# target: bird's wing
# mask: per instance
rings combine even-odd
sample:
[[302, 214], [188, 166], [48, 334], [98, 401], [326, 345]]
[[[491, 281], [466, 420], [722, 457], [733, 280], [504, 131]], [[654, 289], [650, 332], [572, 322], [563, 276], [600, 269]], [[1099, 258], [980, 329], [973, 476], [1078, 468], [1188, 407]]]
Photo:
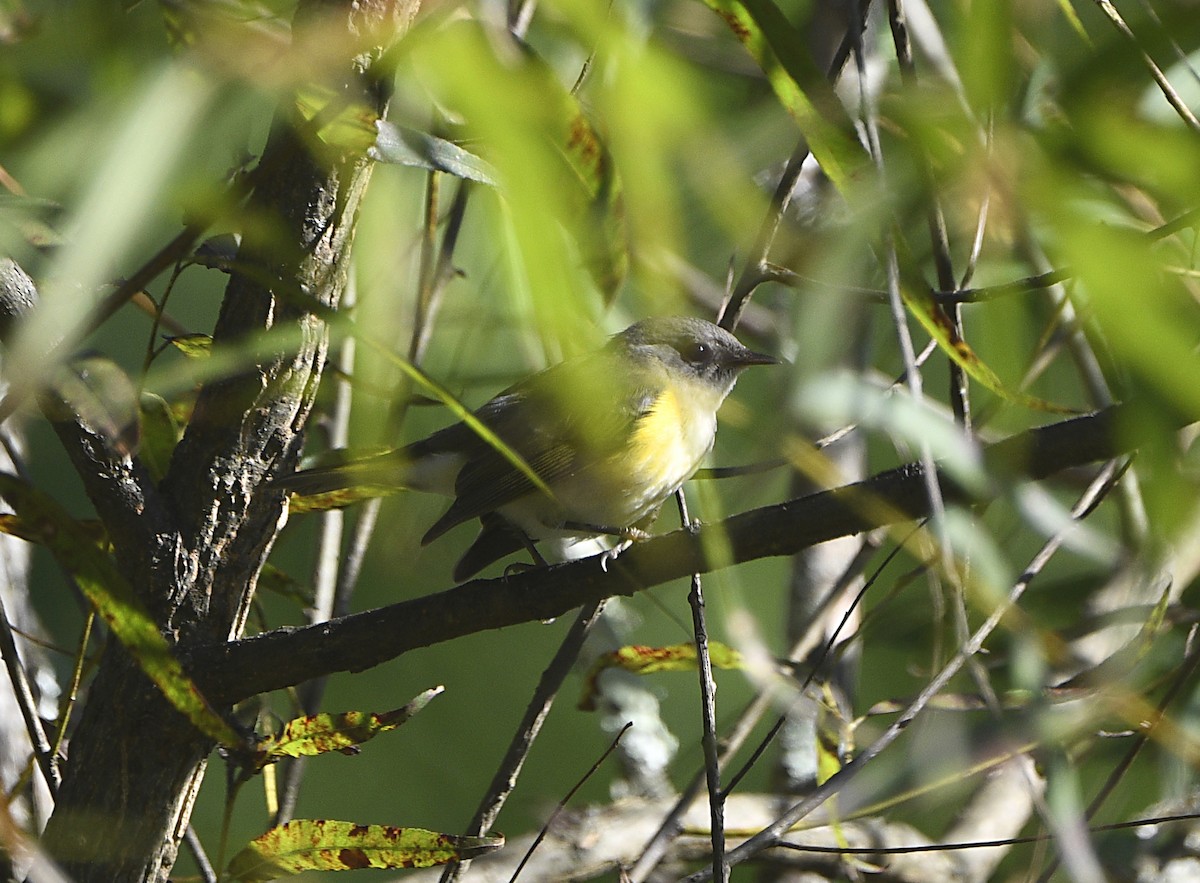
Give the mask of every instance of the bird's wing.
[[[631, 383], [628, 370], [621, 370], [600, 353], [562, 364], [531, 377], [487, 403], [476, 414], [549, 487], [620, 449], [635, 423], [653, 404], [654, 394]], [[426, 440], [434, 447], [449, 446], [467, 455], [455, 485], [456, 499], [446, 513], [431, 527], [422, 541], [427, 543], [458, 524], [496, 510], [528, 494], [540, 492], [530, 478], [501, 453], [464, 425], [456, 425]]]

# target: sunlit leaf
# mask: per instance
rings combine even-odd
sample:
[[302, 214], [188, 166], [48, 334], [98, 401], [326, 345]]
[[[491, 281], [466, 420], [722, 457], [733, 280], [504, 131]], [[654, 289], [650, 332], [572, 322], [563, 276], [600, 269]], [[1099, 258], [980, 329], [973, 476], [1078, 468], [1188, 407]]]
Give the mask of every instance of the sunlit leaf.
[[474, 21], [460, 21], [446, 27], [420, 51], [418, 64], [446, 88], [437, 98], [463, 118], [478, 152], [492, 165], [524, 253], [538, 256], [540, 263], [524, 262], [532, 290], [559, 290], [564, 282], [554, 269], [566, 259], [565, 253], [550, 254], [557, 230], [567, 230], [600, 292], [609, 300], [621, 286], [628, 268], [628, 247], [619, 173], [604, 143], [580, 103], [549, 66], [530, 47], [515, 42], [507, 32], [496, 33]]
[[213, 340], [211, 335], [199, 333], [166, 337], [168, 342], [186, 356], [193, 359], [207, 358], [211, 355]]
[[440, 686], [425, 691], [403, 707], [382, 713], [357, 712], [353, 711], [336, 714], [323, 713], [289, 721], [279, 734], [268, 737], [260, 743], [255, 753], [255, 765], [261, 767], [286, 757], [314, 756], [335, 751], [346, 754], [356, 753], [356, 747], [382, 733], [395, 729], [408, 721], [445, 689]]
[[271, 830], [253, 841], [230, 861], [226, 878], [241, 883], [261, 883], [309, 871], [332, 871], [368, 868], [419, 868], [472, 858], [500, 848], [505, 839], [498, 835], [479, 837], [449, 835], [422, 829], [374, 825], [362, 825], [338, 820], [295, 820]]
[[1005, 385], [993, 369], [983, 361], [966, 341], [956, 333], [951, 317], [936, 299], [933, 292], [922, 282], [910, 282], [902, 285], [901, 291], [904, 303], [938, 345], [940, 349], [965, 371], [971, 379], [1006, 401], [1029, 409], [1053, 413], [1078, 413], [1079, 409], [1071, 408], [1041, 399]]
[[[42, 522], [30, 522], [20, 515], [11, 513], [0, 514], [0, 532], [33, 543], [44, 545], [49, 537]], [[81, 535], [86, 535], [97, 548], [107, 549], [109, 543], [106, 529], [101, 521], [93, 519], [75, 521]]]
[[310, 85], [297, 91], [296, 105], [300, 114], [315, 129], [315, 133], [321, 142], [339, 149], [364, 154], [376, 141], [375, 127], [379, 120], [377, 113], [365, 103], [346, 100], [340, 93], [323, 86]]
[[771, 0], [704, 0], [725, 22], [761, 68], [784, 107], [797, 121], [824, 173], [843, 191], [858, 172], [869, 167], [868, 157], [854, 135], [853, 123], [834, 93], [824, 73], [815, 64], [805, 45], [803, 38]]
[[339, 489], [318, 494], [304, 495], [294, 494], [289, 497], [289, 513], [294, 514], [304, 514], [345, 508], [367, 500], [393, 495], [401, 492], [403, 488], [379, 485], [358, 485], [353, 487]]
[[[581, 710], [590, 711], [595, 710], [599, 676], [606, 670], [616, 668], [642, 675], [665, 671], [682, 671], [695, 670], [697, 665], [697, 651], [694, 642], [667, 646], [627, 645], [599, 657], [589, 670], [578, 706]], [[744, 660], [740, 652], [720, 642], [709, 642], [709, 653], [712, 667], [722, 669], [739, 669], [744, 667]]]
[[114, 635], [125, 647], [168, 700], [202, 732], [224, 745], [236, 748], [243, 741], [227, 722], [212, 709], [172, 652], [166, 640], [109, 557], [97, 547], [94, 537], [48, 496], [11, 475], [0, 473], [0, 494], [18, 515], [28, 530], [35, 525], [42, 545], [47, 547], [61, 567], [68, 571]]

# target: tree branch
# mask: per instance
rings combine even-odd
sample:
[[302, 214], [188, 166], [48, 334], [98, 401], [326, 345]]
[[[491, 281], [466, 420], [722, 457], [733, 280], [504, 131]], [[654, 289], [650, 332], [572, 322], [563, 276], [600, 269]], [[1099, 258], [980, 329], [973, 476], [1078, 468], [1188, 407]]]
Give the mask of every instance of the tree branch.
[[[747, 512], [691, 531], [679, 530], [634, 546], [605, 571], [590, 559], [535, 570], [502, 579], [476, 580], [443, 592], [307, 627], [283, 628], [217, 647], [197, 648], [187, 661], [213, 699], [233, 701], [337, 671], [360, 671], [414, 650], [482, 631], [557, 617], [575, 608], [614, 595], [628, 595], [668, 581], [759, 558], [790, 555], [811, 545], [879, 526], [927, 516], [929, 505], [921, 466], [907, 464], [857, 483]], [[1154, 431], [1152, 421], [1139, 419], [1134, 405], [1124, 404], [1015, 435], [985, 448], [983, 458], [989, 475], [1017, 475], [1037, 480], [1067, 468], [1106, 459], [1139, 446]], [[941, 476], [948, 501], [981, 502], [970, 497], [947, 476]], [[705, 551], [726, 549], [729, 556], [716, 561]], [[1181, 427], [1198, 415], [1177, 418]]]

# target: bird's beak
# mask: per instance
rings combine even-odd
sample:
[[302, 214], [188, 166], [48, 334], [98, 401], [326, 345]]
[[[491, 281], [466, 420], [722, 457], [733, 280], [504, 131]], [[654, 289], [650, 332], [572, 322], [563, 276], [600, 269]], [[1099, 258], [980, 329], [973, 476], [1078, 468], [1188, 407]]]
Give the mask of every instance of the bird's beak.
[[744, 348], [740, 351], [729, 354], [727, 362], [732, 367], [741, 368], [756, 365], [771, 365], [780, 364], [781, 360], [773, 356]]

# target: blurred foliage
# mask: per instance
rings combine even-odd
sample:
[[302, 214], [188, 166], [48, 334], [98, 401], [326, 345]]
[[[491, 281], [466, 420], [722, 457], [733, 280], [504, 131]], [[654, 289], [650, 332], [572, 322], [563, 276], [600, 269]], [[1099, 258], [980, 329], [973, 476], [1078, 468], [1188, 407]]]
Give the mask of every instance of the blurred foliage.
[[[45, 304], [4, 359], [9, 384], [30, 388], [57, 375], [47, 352], [95, 351], [131, 378], [122, 413], [141, 410], [143, 458], [160, 477], [199, 385], [295, 338], [292, 328], [203, 359], [233, 252], [216, 246], [149, 285], [150, 309], [127, 306], [93, 329], [96, 306], [186, 224], [226, 237], [275, 220], [248, 212], [239, 182], [261, 152], [273, 114], [310, 132], [315, 153], [387, 135], [355, 237], [354, 304], [332, 324], [335, 341], [363, 339], [353, 363], [327, 374], [308, 452], [324, 449], [337, 387], [352, 391], [348, 436], [358, 449], [418, 438], [454, 418], [444, 406], [408, 408], [414, 390], [394, 351], [472, 407], [522, 375], [587, 347], [645, 314], [712, 315], [755, 251], [776, 183], [803, 130], [817, 156], [839, 165], [823, 178], [809, 164], [769, 252], [776, 274], [758, 288], [738, 334], [789, 358], [789, 366], [745, 378], [724, 410], [714, 462], [729, 465], [783, 457], [824, 485], [845, 481], [806, 442], [853, 421], [863, 428], [868, 474], [916, 458], [925, 444], [975, 486], [987, 482], [949, 414], [950, 349], [971, 366], [974, 431], [987, 440], [1055, 419], [1031, 402], [1084, 411], [1132, 398], [1157, 435], [1084, 528], [1073, 533], [989, 643], [977, 669], [953, 681], [954, 696], [994, 689], [999, 713], [969, 702], [924, 716], [899, 745], [873, 761], [870, 782], [839, 798], [838, 815], [965, 770], [1007, 746], [1038, 744], [1050, 802], [1027, 834], [1074, 823], [1172, 681], [1197, 611], [1200, 463], [1172, 428], [1200, 414], [1197, 230], [1200, 202], [1200, 17], [1186, 0], [1120, 4], [1131, 40], [1096, 3], [940, 2], [905, 4], [915, 63], [902, 75], [884, 5], [872, 4], [861, 66], [852, 55], [833, 98], [813, 77], [836, 53], [849, 13], [830, 4], [712, 1], [727, 21], [696, 0], [429, 3], [388, 55], [383, 77], [395, 91], [388, 121], [365, 118], [327, 72], [362, 40], [314, 14], [292, 27], [292, 3], [214, 0], [114, 3], [3, 0], [0, 14], [0, 246], [38, 280]], [[474, 636], [332, 682], [325, 708], [381, 708], [439, 682], [447, 694], [395, 737], [309, 766], [298, 814], [461, 830], [479, 799], [564, 626], [548, 624]], [[1037, 488], [1013, 482], [986, 511], [954, 512], [913, 539], [892, 531], [871, 557], [857, 652], [852, 714], [915, 695], [1060, 529], [1091, 471], [1081, 470]], [[746, 673], [722, 675], [718, 708], [723, 724], [767, 681], [795, 636], [786, 632], [790, 563], [773, 559], [707, 578], [711, 632], [747, 657]], [[361, 610], [445, 588], [465, 530], [423, 550], [417, 543], [443, 503], [404, 493], [386, 500], [352, 607]], [[1196, 795], [1197, 692], [1194, 678], [1178, 688], [1170, 739], [1157, 739], [1118, 783], [1098, 822], [1147, 816]], [[559, 703], [499, 824], [509, 834], [531, 828], [603, 750], [610, 738], [568, 701]], [[274, 550], [271, 583], [289, 590], [256, 598], [254, 628], [303, 622], [318, 515], [291, 522]], [[683, 587], [671, 585], [622, 603], [626, 624], [616, 644], [672, 645], [690, 638]], [[889, 248], [895, 248], [918, 353], [934, 327], [941, 347], [923, 365], [924, 402], [892, 382], [906, 370], [887, 307]], [[704, 521], [793, 495], [792, 477], [776, 471], [693, 488]], [[654, 681], [664, 719], [685, 743], [671, 770], [679, 787], [700, 767], [696, 689], [681, 678]], [[45, 426], [27, 419], [32, 481], [92, 517]], [[79, 615], [53, 567], [41, 560], [35, 597], [57, 644], [71, 645]], [[961, 780], [906, 805], [906, 819], [935, 838], [971, 793]], [[218, 775], [200, 793], [195, 823], [203, 842], [215, 844], [223, 797]], [[262, 802], [245, 793], [234, 810], [232, 843], [245, 843], [268, 827]], [[1096, 834], [1099, 859], [1116, 877], [1130, 873], [1132, 833]], [[956, 337], [938, 268], [966, 292], [960, 345]], [[1041, 853], [1020, 846], [997, 875], [1040, 869]], [[616, 772], [603, 772], [578, 799], [604, 801]], [[87, 406], [110, 416], [119, 408], [93, 385]], [[294, 696], [265, 700], [271, 714], [295, 718]], [[887, 716], [861, 721], [854, 742], [867, 745]], [[765, 759], [741, 788], [768, 788], [772, 774]], [[1069, 873], [1086, 879], [1087, 852], [1068, 857]], [[964, 586], [966, 622], [956, 622], [955, 584]], [[1047, 690], [1074, 676], [1081, 694]], [[1020, 281], [1061, 269], [1054, 285]], [[462, 222], [440, 265], [448, 228]], [[930, 218], [944, 222], [945, 254]]]

